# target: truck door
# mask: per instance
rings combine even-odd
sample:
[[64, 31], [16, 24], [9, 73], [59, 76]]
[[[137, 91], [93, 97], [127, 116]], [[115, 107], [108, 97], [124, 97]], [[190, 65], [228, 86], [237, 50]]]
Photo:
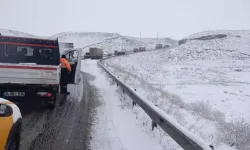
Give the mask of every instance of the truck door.
[[70, 50], [65, 53], [66, 57], [66, 58], [69, 62], [71, 66], [71, 73], [69, 75], [69, 83], [71, 84], [78, 83], [80, 82], [81, 72], [81, 50]]

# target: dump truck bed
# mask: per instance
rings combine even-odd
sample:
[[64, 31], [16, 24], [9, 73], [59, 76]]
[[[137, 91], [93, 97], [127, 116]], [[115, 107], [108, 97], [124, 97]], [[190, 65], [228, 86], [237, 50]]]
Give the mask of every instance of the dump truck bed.
[[103, 49], [99, 48], [91, 48], [89, 49], [90, 53], [90, 57], [93, 58], [102, 58], [103, 56]]
[[49, 84], [59, 84], [60, 74], [60, 54], [58, 44], [58, 40], [43, 39], [33, 38], [20, 37], [4, 36], [0, 36], [0, 84], [44, 84], [42, 85]]
[[60, 76], [60, 66], [39, 65], [35, 65], [25, 64], [27, 65], [19, 64], [10, 64], [0, 63], [0, 84], [2, 83], [21, 84], [59, 84], [60, 79], [59, 74]]

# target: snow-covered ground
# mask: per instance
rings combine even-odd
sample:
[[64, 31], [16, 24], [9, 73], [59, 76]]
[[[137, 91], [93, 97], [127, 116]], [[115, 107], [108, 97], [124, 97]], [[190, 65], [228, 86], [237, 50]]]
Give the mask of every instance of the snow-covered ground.
[[[235, 148], [242, 150], [246, 150], [250, 149], [250, 93], [249, 95], [250, 87], [250, 31], [211, 31], [195, 34], [189, 37], [186, 42], [175, 48], [141, 53], [133, 55], [112, 58], [104, 62], [104, 65], [108, 67], [111, 71], [117, 75], [126, 83], [135, 88], [137, 92], [156, 104], [168, 114], [186, 128], [200, 137], [218, 148], [230, 145]], [[208, 40], [203, 40], [213, 35], [219, 35], [223, 34], [222, 38], [216, 38]], [[231, 148], [223, 148], [227, 150]]]
[[82, 71], [87, 73], [93, 76], [92, 78], [91, 85], [93, 85], [96, 90], [95, 94], [98, 98], [98, 104], [95, 111], [96, 116], [92, 119], [93, 123], [91, 130], [91, 134], [90, 149], [93, 150], [165, 150], [169, 150], [172, 148], [176, 148], [180, 149], [175, 142], [172, 141], [164, 132], [159, 129], [155, 129], [152, 133], [151, 130], [151, 120], [144, 112], [140, 107], [136, 107], [132, 108], [132, 104], [130, 99], [124, 94], [119, 89], [110, 79], [102, 69], [97, 66], [97, 61], [93, 60], [82, 60]]

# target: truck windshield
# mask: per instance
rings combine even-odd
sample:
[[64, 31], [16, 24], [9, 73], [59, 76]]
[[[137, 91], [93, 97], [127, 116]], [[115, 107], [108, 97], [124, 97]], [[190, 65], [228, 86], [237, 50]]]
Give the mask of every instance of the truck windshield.
[[34, 63], [40, 65], [59, 65], [60, 61], [60, 58], [59, 49], [54, 48], [36, 47], [28, 46], [24, 46], [10, 45], [0, 44], [0, 63]]

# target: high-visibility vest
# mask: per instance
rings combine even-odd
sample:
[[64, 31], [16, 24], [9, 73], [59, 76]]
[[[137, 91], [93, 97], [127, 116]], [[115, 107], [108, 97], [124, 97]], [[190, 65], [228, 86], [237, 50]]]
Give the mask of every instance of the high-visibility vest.
[[68, 71], [71, 71], [71, 67], [68, 61], [64, 58], [60, 58], [61, 69], [62, 68], [67, 68]]

